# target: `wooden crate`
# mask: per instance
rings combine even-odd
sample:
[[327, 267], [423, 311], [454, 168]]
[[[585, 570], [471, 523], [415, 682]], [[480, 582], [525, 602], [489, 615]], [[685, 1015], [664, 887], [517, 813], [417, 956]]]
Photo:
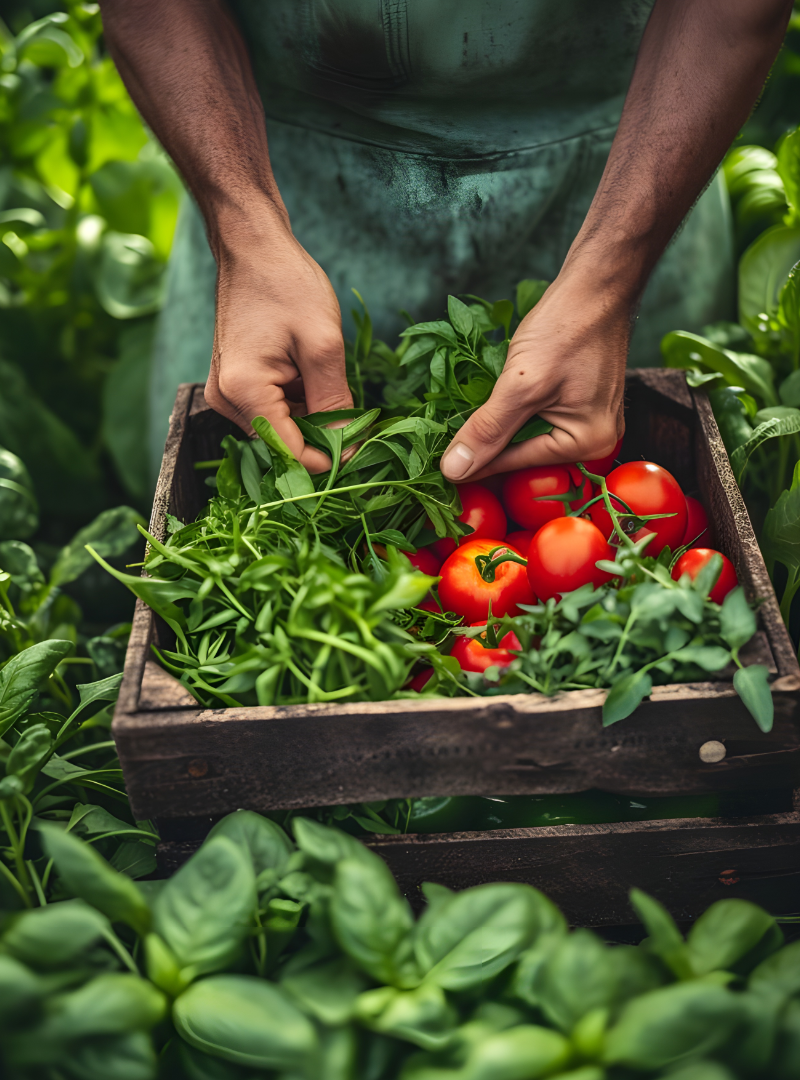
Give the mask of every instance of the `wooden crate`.
[[[773, 674], [774, 729], [761, 734], [728, 681], [659, 686], [633, 717], [605, 730], [601, 722], [602, 691], [570, 691], [551, 699], [534, 694], [475, 699], [212, 709], [202, 707], [152, 659], [151, 642], [166, 641], [165, 628], [138, 602], [113, 729], [135, 817], [157, 819], [167, 840], [161, 852], [166, 865], [178, 864], [212, 820], [241, 806], [262, 811], [419, 796], [548, 794], [600, 789], [634, 796], [784, 790], [800, 787], [800, 669], [705, 393], [688, 388], [681, 372], [643, 368], [627, 375], [625, 460], [643, 457], [661, 463], [706, 504], [719, 549], [730, 557], [750, 598], [760, 598], [760, 630], [748, 658], [766, 663]], [[599, 925], [630, 921], [625, 894], [632, 883], [650, 889], [684, 918], [700, 912], [712, 893], [759, 896], [771, 880], [779, 908], [788, 911], [790, 887], [800, 885], [800, 813], [789, 811], [759, 819], [701, 819], [386, 838], [371, 841], [411, 893], [426, 878], [459, 887], [500, 878], [532, 881], [562, 903], [574, 921]], [[236, 428], [206, 406], [199, 383], [179, 388], [155, 498], [150, 530], [162, 539], [167, 511], [189, 521], [201, 510], [210, 494], [193, 462], [218, 457], [221, 437]], [[724, 761], [703, 763], [699, 748], [711, 739], [725, 744]]]

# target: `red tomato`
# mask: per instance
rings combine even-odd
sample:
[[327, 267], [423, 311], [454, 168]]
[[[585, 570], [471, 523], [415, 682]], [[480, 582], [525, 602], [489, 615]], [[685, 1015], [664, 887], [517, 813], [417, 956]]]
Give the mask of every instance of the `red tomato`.
[[619, 439], [611, 453], [602, 458], [583, 462], [584, 465], [588, 471], [596, 475], [607, 476], [613, 467], [616, 460], [620, 453], [623, 440]]
[[725, 597], [738, 583], [736, 572], [731, 562], [725, 555], [708, 548], [692, 548], [683, 554], [678, 560], [672, 572], [673, 579], [677, 581], [684, 573], [688, 573], [693, 580], [714, 554], [722, 555], [722, 567], [719, 578], [709, 593], [709, 597], [714, 603], [721, 604]]
[[690, 496], [686, 496], [687, 510], [687, 525], [681, 545], [702, 546], [710, 540], [707, 515], [701, 503], [696, 499]]
[[444, 610], [455, 612], [471, 624], [488, 618], [490, 602], [492, 615], [499, 616], [506, 614], [520, 614], [518, 604], [535, 604], [536, 600], [529, 585], [525, 566], [514, 562], [507, 562], [497, 566], [494, 583], [483, 581], [475, 562], [475, 556], [489, 553], [494, 547], [502, 547], [518, 555], [518, 550], [500, 540], [470, 538], [448, 557], [441, 569], [441, 580], [439, 586], [439, 598]]
[[594, 566], [599, 559], [614, 559], [614, 552], [597, 527], [585, 518], [566, 517], [550, 521], [536, 533], [529, 548], [527, 572], [531, 588], [542, 601], [570, 592], [590, 582], [596, 587], [610, 580], [610, 575]]
[[419, 609], [434, 612], [438, 614], [442, 614], [442, 610], [430, 593], [429, 593], [427, 598], [417, 605], [415, 606]]
[[421, 692], [433, 673], [433, 668], [426, 668], [414, 675], [405, 686], [405, 689]]
[[[485, 634], [475, 639], [471, 639], [464, 636], [458, 636], [450, 654], [456, 658], [463, 671], [482, 672], [494, 665], [501, 667], [508, 666], [515, 657], [510, 650], [521, 651], [521, 645], [514, 632], [509, 632], [500, 640], [499, 647], [493, 648], [484, 647]], [[485, 625], [482, 623], [476, 623], [472, 625]]]
[[522, 556], [527, 557], [529, 546], [534, 534], [533, 531], [525, 530], [519, 530], [508, 533], [504, 541], [521, 552]]
[[[686, 500], [680, 487], [672, 475], [660, 466], [650, 462], [636, 461], [620, 465], [607, 476], [608, 493], [616, 495], [626, 503], [636, 514], [643, 515], [658, 513], [670, 514], [674, 516], [654, 520], [632, 535], [632, 539], [639, 540], [647, 533], [654, 533], [655, 537], [646, 548], [646, 555], [657, 555], [667, 545], [673, 551], [681, 546], [686, 528], [688, 514]], [[597, 503], [589, 509], [590, 518], [598, 527], [605, 538], [610, 538], [614, 529], [610, 517], [602, 503]]]
[[541, 500], [543, 496], [564, 495], [576, 486], [582, 493], [569, 504], [572, 509], [577, 508], [591, 497], [591, 483], [583, 478], [576, 468], [572, 474], [568, 465], [531, 467], [509, 474], [504, 482], [502, 499], [507, 515], [526, 529], [536, 531], [548, 521], [566, 516], [565, 502], [550, 499]]
[[438, 576], [441, 564], [441, 561], [435, 553], [430, 547], [424, 547], [418, 549], [416, 553], [403, 552], [414, 567], [423, 573], [430, 576]]
[[[477, 483], [467, 483], [457, 486], [463, 509], [458, 520], [472, 528], [473, 532], [464, 537], [461, 542], [481, 538], [504, 537], [507, 530], [506, 517], [499, 499], [484, 485]], [[434, 542], [431, 546], [439, 557], [444, 560], [456, 549], [456, 543], [448, 537]]]

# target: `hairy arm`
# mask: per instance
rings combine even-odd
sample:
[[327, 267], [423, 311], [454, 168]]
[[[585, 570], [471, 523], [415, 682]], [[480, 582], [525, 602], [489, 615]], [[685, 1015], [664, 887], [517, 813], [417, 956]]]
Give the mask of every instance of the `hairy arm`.
[[[622, 406], [625, 367], [633, 318], [648, 277], [674, 233], [706, 185], [751, 110], [779, 50], [792, 8], [791, 0], [656, 0], [641, 45], [618, 131], [592, 205], [555, 282], [520, 325], [510, 345], [507, 363], [490, 401], [473, 415], [454, 439], [443, 458], [442, 469], [451, 480], [466, 480], [532, 465], [598, 458], [611, 451], [623, 429]], [[555, 425], [552, 433], [506, 449], [512, 435], [536, 412]]]
[[340, 311], [335, 294], [324, 272], [296, 241], [270, 166], [264, 115], [244, 41], [223, 0], [101, 0], [106, 42], [135, 104], [179, 168], [203, 214], [218, 270], [215, 340], [206, 394], [209, 404], [248, 431], [255, 415], [265, 415], [294, 453], [313, 471], [322, 471], [331, 464], [325, 455], [306, 445], [291, 418], [294, 398], [303, 397], [309, 412], [349, 407], [353, 404], [346, 382]]

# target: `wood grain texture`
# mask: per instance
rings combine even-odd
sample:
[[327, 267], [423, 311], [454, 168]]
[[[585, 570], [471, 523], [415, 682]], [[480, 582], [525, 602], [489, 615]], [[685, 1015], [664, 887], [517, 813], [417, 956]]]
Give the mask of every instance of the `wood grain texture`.
[[[199, 707], [172, 678], [152, 665], [150, 641], [170, 645], [166, 628], [138, 603], [113, 730], [136, 817], [185, 817], [222, 814], [241, 806], [265, 810], [431, 795], [545, 794], [598, 788], [626, 794], [688, 794], [800, 785], [800, 741], [797, 717], [800, 670], [705, 394], [688, 389], [683, 372], [660, 369], [630, 371], [627, 382], [625, 459], [654, 459], [670, 470], [686, 490], [703, 498], [717, 533], [718, 547], [732, 559], [750, 597], [762, 599], [759, 658], [774, 672], [775, 729], [768, 735], [760, 733], [728, 681], [660, 686], [632, 717], [607, 730], [600, 721], [604, 691], [573, 691], [549, 699], [535, 694], [482, 699], [389, 702], [211, 710]], [[183, 520], [194, 518], [208, 499], [208, 489], [193, 462], [219, 457], [219, 441], [233, 426], [206, 406], [200, 386], [182, 386], [177, 396], [150, 528], [162, 537], [166, 507]], [[706, 765], [699, 760], [699, 745], [714, 738], [727, 748], [725, 761]]]
[[[713, 901], [733, 896], [762, 904], [775, 914], [796, 912], [800, 893], [800, 814], [786, 813], [746, 819], [691, 819], [595, 825], [568, 825], [540, 828], [432, 835], [375, 837], [366, 844], [386, 861], [404, 893], [418, 909], [423, 905], [419, 886], [425, 881], [437, 882], [458, 890], [492, 881], [524, 882], [538, 887], [560, 906], [573, 926], [615, 926], [630, 923], [634, 917], [627, 894], [634, 885], [659, 899], [679, 922], [696, 919]], [[170, 842], [159, 845], [159, 864], [162, 874], [173, 873], [199, 846], [196, 842]]]

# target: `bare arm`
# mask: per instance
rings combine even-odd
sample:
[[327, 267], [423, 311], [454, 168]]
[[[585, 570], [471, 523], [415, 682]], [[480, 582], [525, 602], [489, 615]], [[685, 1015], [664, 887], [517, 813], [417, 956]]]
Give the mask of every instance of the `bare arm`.
[[[653, 267], [720, 162], [754, 104], [781, 45], [792, 7], [791, 0], [657, 0], [643, 37], [617, 135], [591, 208], [559, 275], [537, 306], [521, 323], [511, 343], [506, 366], [490, 401], [465, 424], [443, 458], [442, 470], [451, 479], [464, 480], [526, 466], [595, 458], [610, 452], [623, 429], [622, 398], [629, 337], [635, 310]], [[555, 425], [552, 434], [506, 449], [511, 436], [536, 412]]]
[[211, 247], [218, 265], [217, 314], [214, 349], [205, 397], [213, 407], [248, 430], [254, 415], [265, 414], [293, 452], [313, 471], [323, 471], [330, 463], [323, 453], [306, 446], [290, 415], [293, 407], [287, 397], [304, 396], [308, 412], [349, 407], [339, 304], [325, 273], [295, 240], [270, 164], [263, 111], [244, 41], [223, 0], [102, 0], [105, 40], [135, 103], [184, 176], [205, 218]]

